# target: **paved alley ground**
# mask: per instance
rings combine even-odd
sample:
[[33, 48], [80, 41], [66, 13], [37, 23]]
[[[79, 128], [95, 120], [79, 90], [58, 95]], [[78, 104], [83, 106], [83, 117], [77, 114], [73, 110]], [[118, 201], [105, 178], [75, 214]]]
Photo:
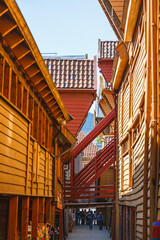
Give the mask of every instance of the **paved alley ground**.
[[67, 240], [111, 240], [110, 236], [108, 235], [110, 235], [108, 231], [108, 230], [105, 229], [105, 227], [103, 227], [103, 230], [99, 230], [99, 227], [96, 225], [94, 225], [92, 230], [90, 230], [88, 225], [78, 225], [80, 226], [75, 226], [75, 228], [74, 228], [72, 233], [69, 233]]

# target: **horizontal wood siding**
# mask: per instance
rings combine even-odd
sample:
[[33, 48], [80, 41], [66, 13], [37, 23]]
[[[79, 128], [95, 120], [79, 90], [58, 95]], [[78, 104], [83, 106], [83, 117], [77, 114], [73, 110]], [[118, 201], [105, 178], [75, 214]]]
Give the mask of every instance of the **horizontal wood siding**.
[[[54, 159], [47, 149], [38, 144], [36, 140], [28, 139], [29, 123], [21, 114], [17, 111], [6, 101], [0, 97], [0, 192], [6, 194], [16, 194], [25, 195], [53, 197], [53, 165]], [[28, 144], [29, 146], [29, 152], [28, 149]]]
[[144, 92], [145, 86], [144, 88], [145, 80], [145, 60], [145, 35], [143, 34], [140, 46], [140, 48], [136, 63], [133, 70], [133, 107], [132, 109], [133, 113], [133, 117], [135, 117], [139, 108], [140, 103]]
[[25, 119], [13, 108], [6, 102], [0, 97], [0, 140], [1, 144], [0, 151], [1, 156], [0, 159], [0, 193], [10, 193], [25, 194], [26, 177], [27, 155], [27, 148], [28, 138], [27, 140], [28, 132], [28, 127], [29, 125], [26, 119]]

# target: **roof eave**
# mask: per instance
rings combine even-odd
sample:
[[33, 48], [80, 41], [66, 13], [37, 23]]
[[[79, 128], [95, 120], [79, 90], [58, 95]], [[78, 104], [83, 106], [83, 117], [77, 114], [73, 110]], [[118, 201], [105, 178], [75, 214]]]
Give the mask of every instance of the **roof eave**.
[[59, 106], [62, 112], [66, 122], [70, 121], [71, 120], [69, 115], [57, 90], [55, 84], [54, 84], [46, 66], [40, 52], [32, 35], [23, 16], [20, 11], [19, 8], [14, 0], [10, 1], [11, 0], [4, 0], [4, 1], [12, 15], [18, 27], [22, 33], [32, 53], [46, 81], [50, 90]]
[[119, 55], [118, 60], [118, 62], [116, 58], [117, 63], [114, 70], [114, 67], [113, 69], [112, 82], [112, 86], [114, 90], [118, 90], [121, 82], [122, 80], [123, 74], [125, 70], [126, 66], [128, 62], [129, 57], [128, 54], [127, 49], [124, 43], [122, 42], [116, 47], [116, 51], [117, 50]]
[[110, 0], [98, 0], [104, 12], [107, 17], [109, 22], [110, 22], [111, 26], [113, 29], [119, 41], [122, 41], [123, 39], [123, 32], [121, 27], [121, 23], [118, 17], [109, 1]]
[[133, 35], [136, 24], [137, 19], [141, 3], [141, 0], [133, 0], [129, 1], [129, 3], [127, 15], [125, 27], [124, 32], [124, 42], [131, 42], [132, 40]]

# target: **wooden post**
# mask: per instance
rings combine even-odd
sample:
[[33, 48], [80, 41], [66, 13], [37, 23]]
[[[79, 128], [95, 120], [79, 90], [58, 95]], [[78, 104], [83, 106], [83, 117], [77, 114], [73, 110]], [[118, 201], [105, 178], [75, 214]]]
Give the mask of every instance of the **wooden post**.
[[51, 205], [51, 223], [54, 227], [55, 225], [55, 207], [56, 209], [55, 205]]
[[32, 202], [32, 240], [37, 240], [37, 227], [38, 223], [39, 209], [39, 198], [34, 198]]
[[44, 219], [45, 207], [45, 198], [39, 198], [39, 223], [44, 223]]
[[124, 230], [124, 240], [126, 240], [126, 206], [124, 206], [124, 217], [123, 215], [124, 219], [124, 228], [123, 226]]
[[28, 238], [28, 228], [29, 212], [29, 197], [27, 197], [23, 199], [22, 202], [22, 208], [21, 223], [21, 240], [27, 240]]
[[51, 198], [47, 198], [46, 200], [45, 213], [45, 221], [46, 223], [50, 223], [51, 221]]
[[59, 240], [63, 240], [63, 210], [64, 209], [60, 210], [59, 217]]
[[8, 240], [17, 240], [18, 238], [17, 226], [18, 212], [18, 196], [14, 196], [16, 197], [11, 197], [9, 203], [9, 214], [8, 229]]

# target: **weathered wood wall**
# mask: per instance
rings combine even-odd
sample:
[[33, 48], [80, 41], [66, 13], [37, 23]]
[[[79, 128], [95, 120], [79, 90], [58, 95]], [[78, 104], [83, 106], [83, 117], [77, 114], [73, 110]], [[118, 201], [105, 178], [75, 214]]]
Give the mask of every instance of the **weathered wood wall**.
[[107, 169], [100, 177], [100, 185], [104, 185], [102, 186], [109, 185], [113, 185], [113, 167], [111, 167]]
[[[125, 72], [118, 96], [118, 132], [117, 167], [117, 184], [119, 195], [119, 201], [120, 205], [131, 207], [136, 207], [135, 218], [135, 231], [136, 239], [143, 239], [143, 191], [144, 159], [145, 133], [144, 108], [145, 103], [144, 98], [146, 83], [146, 52], [144, 26], [144, 17], [142, 11], [141, 11], [138, 19], [136, 28], [133, 39], [132, 45], [130, 45], [129, 49], [132, 59]], [[148, 191], [148, 216], [148, 240], [149, 238], [149, 216], [150, 218], [149, 209], [149, 189]], [[126, 218], [130, 212], [126, 213], [123, 213], [126, 222]], [[151, 153], [148, 153], [149, 158]], [[148, 179], [150, 176], [148, 172]], [[149, 150], [150, 152], [150, 145]]]
[[7, 101], [0, 97], [0, 138], [1, 142], [0, 153], [1, 154], [0, 161], [0, 192], [4, 194], [24, 194], [36, 196], [52, 196], [53, 192], [53, 167], [54, 159], [48, 150], [39, 145], [35, 139], [31, 138], [29, 133], [30, 127], [30, 122], [17, 110]]
[[22, 72], [18, 70], [8, 54], [4, 50], [0, 54], [0, 94], [9, 101], [13, 105], [15, 109], [18, 109], [20, 113], [30, 120], [31, 126], [31, 130], [30, 134], [42, 145], [46, 148], [53, 154], [52, 136], [53, 138], [53, 124], [51, 119], [40, 101], [36, 95], [35, 89], [31, 88], [26, 81], [22, 76]]

